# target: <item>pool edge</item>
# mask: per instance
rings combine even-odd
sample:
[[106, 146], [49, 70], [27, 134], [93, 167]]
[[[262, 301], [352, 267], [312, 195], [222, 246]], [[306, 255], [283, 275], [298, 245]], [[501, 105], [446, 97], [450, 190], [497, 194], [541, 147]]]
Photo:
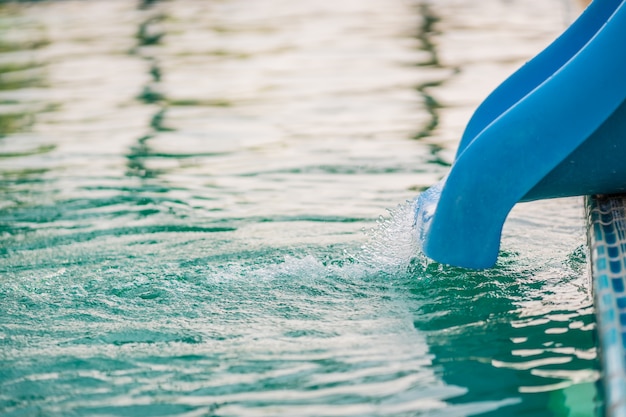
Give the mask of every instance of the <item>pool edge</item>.
[[585, 208], [588, 248], [590, 257], [591, 283], [596, 313], [599, 353], [602, 371], [601, 375], [604, 392], [604, 412], [609, 417], [626, 417], [626, 371], [625, 362], [626, 324], [626, 194], [585, 196]]

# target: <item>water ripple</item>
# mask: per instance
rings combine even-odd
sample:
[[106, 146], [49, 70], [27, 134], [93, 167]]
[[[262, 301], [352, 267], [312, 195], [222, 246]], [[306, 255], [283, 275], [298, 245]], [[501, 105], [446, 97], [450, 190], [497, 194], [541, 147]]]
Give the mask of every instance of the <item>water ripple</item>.
[[508, 221], [500, 261], [493, 270], [477, 272], [437, 264], [420, 255], [415, 220], [415, 193], [437, 182], [450, 164], [465, 118], [488, 88], [550, 37], [561, 20], [554, 2], [498, 2], [373, 0], [336, 2], [274, 0], [203, 2], [188, 0], [126, 2], [120, 1], [0, 3], [0, 284], [0, 414], [62, 416], [162, 415], [191, 416], [339, 416], [588, 415], [594, 406], [597, 374], [593, 310], [587, 286], [580, 205], [571, 200], [539, 203], [514, 210]]

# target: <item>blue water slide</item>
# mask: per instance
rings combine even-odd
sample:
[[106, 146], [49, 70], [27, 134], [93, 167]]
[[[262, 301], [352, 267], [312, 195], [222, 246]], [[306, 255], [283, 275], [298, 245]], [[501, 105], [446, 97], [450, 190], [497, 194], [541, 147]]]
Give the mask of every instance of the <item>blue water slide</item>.
[[521, 201], [579, 195], [617, 193], [626, 191], [626, 0], [595, 0], [575, 22], [553, 43], [506, 80], [479, 106], [466, 127], [453, 165], [447, 177], [439, 184], [419, 197], [416, 219], [424, 254], [439, 262], [463, 267], [483, 269], [493, 266], [497, 260], [503, 224], [514, 205]]

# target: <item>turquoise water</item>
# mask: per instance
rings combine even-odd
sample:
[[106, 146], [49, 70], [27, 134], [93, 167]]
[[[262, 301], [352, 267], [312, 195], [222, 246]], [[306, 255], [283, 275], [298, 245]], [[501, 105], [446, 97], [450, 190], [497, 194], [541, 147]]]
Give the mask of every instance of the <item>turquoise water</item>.
[[501, 258], [495, 269], [477, 272], [438, 265], [420, 257], [413, 231], [413, 197], [445, 175], [466, 119], [483, 96], [517, 66], [551, 40], [570, 17], [563, 1], [439, 1], [435, 3], [385, 0], [338, 2], [260, 0], [112, 2], [98, 0], [5, 4], [0, 6], [0, 335], [0, 415], [21, 416], [589, 416], [600, 406], [599, 378], [581, 201], [573, 198], [517, 206], [506, 225]]

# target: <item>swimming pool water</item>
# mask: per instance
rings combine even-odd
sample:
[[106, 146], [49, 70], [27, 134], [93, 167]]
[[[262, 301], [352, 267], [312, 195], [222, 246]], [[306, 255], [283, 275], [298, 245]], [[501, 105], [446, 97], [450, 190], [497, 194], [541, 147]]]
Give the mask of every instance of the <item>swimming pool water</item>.
[[270, 0], [85, 2], [63, 1], [0, 4], [0, 347], [0, 414], [8, 416], [503, 416], [588, 416], [601, 408], [594, 311], [588, 278], [582, 200], [566, 199], [518, 205], [506, 224], [501, 259], [494, 269], [478, 272], [438, 265], [420, 257], [412, 231], [413, 197], [445, 175], [464, 125], [476, 104], [519, 64], [548, 44], [569, 18], [563, 1], [433, 1], [375, 0], [336, 2]]

